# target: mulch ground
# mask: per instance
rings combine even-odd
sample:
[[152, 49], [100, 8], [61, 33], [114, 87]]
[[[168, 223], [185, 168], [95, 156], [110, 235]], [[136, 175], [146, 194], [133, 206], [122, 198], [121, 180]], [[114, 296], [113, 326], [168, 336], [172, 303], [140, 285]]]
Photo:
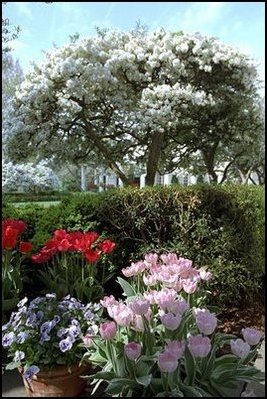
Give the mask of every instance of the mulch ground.
[[264, 304], [260, 301], [256, 301], [252, 306], [242, 308], [234, 307], [222, 309], [222, 310], [217, 316], [220, 322], [218, 326], [218, 331], [229, 334], [233, 334], [242, 337], [242, 333], [241, 332], [242, 328], [250, 327], [258, 329], [264, 332], [265, 330], [265, 311]]

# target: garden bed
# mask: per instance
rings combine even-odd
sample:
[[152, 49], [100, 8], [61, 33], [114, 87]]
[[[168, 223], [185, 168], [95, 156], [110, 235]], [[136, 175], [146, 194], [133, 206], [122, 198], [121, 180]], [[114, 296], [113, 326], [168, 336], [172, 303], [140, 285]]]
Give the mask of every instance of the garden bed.
[[244, 308], [234, 306], [230, 308], [224, 308], [218, 315], [219, 320], [220, 318], [221, 323], [218, 327], [219, 331], [229, 334], [233, 334], [241, 337], [241, 332], [242, 328], [246, 327], [250, 327], [255, 328], [262, 331], [265, 331], [265, 308], [263, 303], [259, 300], [252, 305], [248, 307], [242, 307]]

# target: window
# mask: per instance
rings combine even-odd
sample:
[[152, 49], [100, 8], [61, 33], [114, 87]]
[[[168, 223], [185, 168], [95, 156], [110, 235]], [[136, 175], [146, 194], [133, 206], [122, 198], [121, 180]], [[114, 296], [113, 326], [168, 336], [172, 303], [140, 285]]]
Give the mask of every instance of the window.
[[183, 184], [184, 186], [188, 186], [189, 182], [189, 178], [188, 174], [185, 174], [183, 177]]

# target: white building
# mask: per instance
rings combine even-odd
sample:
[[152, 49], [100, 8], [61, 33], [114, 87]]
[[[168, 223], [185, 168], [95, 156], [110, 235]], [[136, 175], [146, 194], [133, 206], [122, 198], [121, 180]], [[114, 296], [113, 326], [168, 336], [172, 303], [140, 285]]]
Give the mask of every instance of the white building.
[[[92, 171], [89, 179], [93, 183], [85, 183], [85, 178], [83, 178], [83, 188], [87, 187], [87, 190], [103, 191], [104, 190], [115, 187], [122, 187], [123, 185], [122, 181], [111, 171], [103, 167], [99, 167], [94, 170], [94, 174], [92, 177]], [[173, 181], [173, 177], [175, 176], [177, 181], [180, 185], [185, 186], [191, 185], [197, 183], [197, 177], [191, 174], [186, 171], [178, 169], [172, 173], [168, 173], [163, 175], [157, 173], [155, 177], [155, 185], [171, 185]], [[146, 174], [144, 173], [134, 179], [134, 183], [141, 188], [145, 187], [145, 182]], [[205, 176], [203, 180], [207, 182], [209, 181], [207, 176]], [[85, 176], [84, 172], [81, 176]]]

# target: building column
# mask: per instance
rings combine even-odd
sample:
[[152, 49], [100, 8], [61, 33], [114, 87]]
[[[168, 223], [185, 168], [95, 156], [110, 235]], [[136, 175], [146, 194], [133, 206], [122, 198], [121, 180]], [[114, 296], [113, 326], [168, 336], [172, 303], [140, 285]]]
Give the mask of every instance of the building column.
[[82, 191], [86, 191], [86, 167], [85, 165], [81, 165], [81, 189]]

